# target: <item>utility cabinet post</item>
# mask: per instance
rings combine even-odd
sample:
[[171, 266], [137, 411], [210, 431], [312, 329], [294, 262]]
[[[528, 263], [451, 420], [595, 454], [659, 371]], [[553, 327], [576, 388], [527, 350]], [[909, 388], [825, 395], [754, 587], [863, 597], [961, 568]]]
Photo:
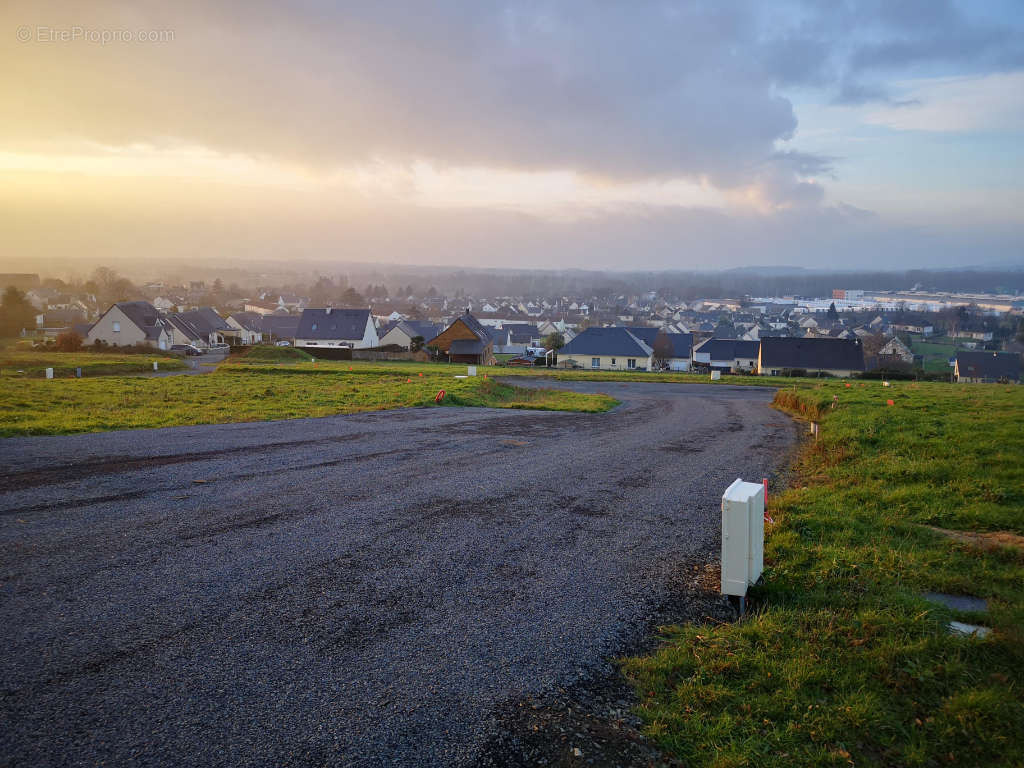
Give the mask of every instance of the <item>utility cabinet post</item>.
[[722, 499], [721, 593], [738, 599], [741, 615], [744, 608], [744, 600], [748, 588], [760, 578], [763, 568], [764, 524], [764, 486], [759, 483], [750, 483], [738, 479], [726, 489]]

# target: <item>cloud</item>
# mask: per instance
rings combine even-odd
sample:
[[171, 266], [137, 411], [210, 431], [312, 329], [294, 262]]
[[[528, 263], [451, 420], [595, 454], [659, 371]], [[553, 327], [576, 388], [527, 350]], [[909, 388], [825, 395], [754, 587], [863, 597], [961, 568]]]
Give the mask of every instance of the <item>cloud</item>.
[[[114, 206], [132, 176], [163, 178], [176, 205], [202, 199], [209, 208], [267, 217], [266, 241], [288, 251], [283, 214], [290, 215], [305, 249], [364, 248], [362, 256], [416, 251], [459, 256], [458, 226], [476, 250], [501, 240], [500, 252], [559, 253], [575, 258], [605, 251], [629, 255], [631, 242], [664, 261], [680, 241], [747, 255], [763, 241], [812, 260], [840, 234], [870, 223], [828, 203], [825, 188], [835, 174], [833, 158], [802, 150], [790, 93], [862, 106], [849, 112], [901, 130], [1019, 130], [1024, 41], [1017, 17], [950, 0], [847, 0], [833, 4], [812, 0], [443, 0], [421, 5], [402, 0], [324, 0], [208, 2], [204, 0], [89, 0], [5, 0], [0, 6], [0, 131], [0, 164], [40, 173], [47, 156], [53, 171], [90, 173], [94, 183], [70, 187]], [[193, 226], [225, 250], [245, 252], [220, 236], [228, 232], [257, 251], [269, 247], [191, 207], [192, 213], [145, 242], [196, 249], [202, 241], [181, 229]], [[163, 42], [40, 42], [39, 27], [66, 30], [78, 26], [91, 30], [170, 31]], [[162, 219], [164, 198], [148, 192], [132, 208], [140, 219]], [[205, 185], [188, 196], [175, 187], [178, 173]], [[784, 222], [789, 229], [777, 233], [758, 218]], [[33, 38], [21, 44], [14, 35], [23, 26]], [[53, 248], [76, 248], [53, 237]]]
[[1024, 71], [975, 77], [935, 78], [901, 83], [897, 88], [906, 98], [905, 105], [897, 107], [880, 107], [869, 110], [863, 118], [866, 123], [886, 126], [898, 130], [963, 133], [968, 132], [1024, 132]]
[[[82, 137], [105, 145], [181, 143], [305, 163], [319, 169], [378, 160], [537, 170], [569, 170], [621, 179], [691, 177], [729, 188], [749, 183], [748, 169], [766, 160], [797, 128], [792, 104], [775, 89], [776, 77], [762, 59], [752, 3], [617, 3], [525, 0], [508, 3], [451, 1], [422, 6], [387, 0], [372, 3], [252, 2], [218, 5], [196, 2], [91, 3], [89, 13], [67, 3], [14, 0], [2, 12], [3, 28], [80, 25], [95, 28], [172, 29], [172, 42], [104, 45], [30, 43], [6, 48], [2, 63], [13, 98], [0, 107], [0, 140], [10, 148], [46, 137]], [[797, 72], [774, 45], [777, 67]]]

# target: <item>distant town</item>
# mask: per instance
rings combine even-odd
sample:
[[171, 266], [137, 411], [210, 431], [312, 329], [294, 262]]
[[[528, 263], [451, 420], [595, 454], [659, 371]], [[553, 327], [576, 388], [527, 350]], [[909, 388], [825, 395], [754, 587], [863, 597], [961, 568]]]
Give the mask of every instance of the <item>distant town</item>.
[[553, 295], [545, 290], [514, 294], [482, 291], [480, 275], [462, 280], [466, 285], [380, 282], [357, 287], [344, 275], [245, 288], [218, 278], [177, 283], [154, 281], [137, 284], [110, 268], [99, 267], [87, 279], [69, 281], [32, 273], [0, 274], [0, 320], [5, 337], [18, 336], [43, 349], [152, 349], [191, 355], [261, 344], [298, 347], [327, 358], [412, 360], [636, 371], [671, 370], [770, 375], [884, 375], [964, 381], [1019, 381], [1024, 338], [1024, 296], [1009, 287], [1002, 292], [941, 290], [919, 283], [902, 290], [874, 290], [838, 285], [820, 295], [713, 295], [683, 299], [678, 291], [652, 284], [645, 290], [635, 290], [643, 278], [592, 284], [591, 289]]

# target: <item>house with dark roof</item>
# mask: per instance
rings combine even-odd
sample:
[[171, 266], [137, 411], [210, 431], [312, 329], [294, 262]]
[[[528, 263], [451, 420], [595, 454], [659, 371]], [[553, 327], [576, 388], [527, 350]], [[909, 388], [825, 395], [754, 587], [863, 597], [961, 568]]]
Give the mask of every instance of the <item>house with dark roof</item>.
[[370, 309], [341, 309], [328, 307], [315, 309], [309, 308], [303, 310], [296, 333], [295, 344], [300, 347], [347, 347], [353, 349], [376, 347], [379, 343], [377, 332]]
[[580, 367], [597, 370], [652, 370], [652, 362], [653, 349], [623, 326], [591, 327], [581, 332], [558, 351], [559, 366], [568, 367]]
[[89, 330], [85, 342], [90, 345], [99, 341], [111, 346], [131, 346], [142, 345], [167, 350], [172, 346], [172, 331], [153, 305], [145, 301], [117, 302], [107, 309]]
[[865, 370], [863, 347], [860, 339], [766, 337], [761, 339], [757, 370], [760, 375], [786, 375], [796, 371], [802, 371], [812, 375], [827, 375], [839, 377], [848, 377]]
[[671, 353], [667, 360], [668, 368], [673, 371], [689, 371], [692, 367], [693, 333], [667, 333], [663, 335], [667, 338]]
[[294, 344], [299, 325], [300, 317], [296, 315], [261, 315], [260, 324], [260, 330], [263, 336], [263, 341], [267, 343], [276, 343], [282, 341], [287, 341]]
[[645, 343], [645, 344], [653, 349], [655, 341], [660, 329], [651, 327], [627, 326], [626, 328], [631, 334]]
[[504, 323], [501, 328], [510, 332], [510, 344], [515, 345], [532, 346], [541, 339], [537, 324], [521, 323]]
[[760, 342], [733, 338], [722, 338], [712, 337], [699, 344], [693, 351], [694, 365], [705, 369], [736, 372], [757, 372]]
[[954, 366], [954, 380], [959, 383], [977, 383], [1020, 382], [1021, 357], [1018, 353], [958, 350]]
[[236, 344], [247, 345], [257, 344], [263, 342], [262, 317], [259, 313], [242, 311], [233, 313], [227, 317], [225, 322], [234, 332], [225, 332]]
[[494, 343], [489, 329], [484, 326], [468, 311], [458, 317], [443, 331], [427, 341], [426, 346], [436, 349], [451, 362], [484, 365], [494, 365]]
[[411, 348], [413, 340], [418, 336], [424, 342], [437, 336], [442, 330], [441, 326], [430, 322], [411, 320], [401, 320], [389, 326], [380, 338], [379, 345], [384, 346], [395, 345], [407, 349]]
[[42, 331], [45, 336], [53, 337], [70, 330], [76, 325], [85, 322], [85, 314], [77, 309], [51, 309], [37, 315], [36, 320], [38, 331]]
[[219, 344], [227, 343], [228, 336], [233, 335], [233, 327], [229, 324], [211, 307], [202, 307], [198, 309], [180, 313], [175, 313], [164, 316], [171, 329], [173, 345], [183, 345], [188, 344], [203, 349]]

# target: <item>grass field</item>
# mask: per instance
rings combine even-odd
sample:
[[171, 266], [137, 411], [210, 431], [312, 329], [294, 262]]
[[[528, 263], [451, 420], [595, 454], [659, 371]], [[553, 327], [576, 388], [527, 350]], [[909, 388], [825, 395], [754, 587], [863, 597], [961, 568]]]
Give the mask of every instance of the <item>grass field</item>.
[[[549, 377], [555, 380], [574, 381], [617, 381], [671, 383], [712, 383], [708, 374], [668, 372], [567, 370], [540, 366], [526, 367], [479, 366], [478, 371], [481, 376], [485, 374], [491, 377], [525, 376], [530, 377]], [[402, 374], [415, 376], [419, 374], [449, 376], [466, 373], [467, 368], [465, 364], [395, 361], [320, 361], [315, 362], [281, 362], [280, 366], [302, 370], [306, 369], [331, 370], [369, 375]], [[808, 380], [738, 375], [724, 375], [716, 384], [767, 386], [776, 387]], [[255, 361], [246, 356], [234, 357], [226, 365], [245, 367]]]
[[[775, 401], [782, 410], [821, 422], [821, 440], [807, 445], [799, 457], [796, 487], [771, 500], [776, 525], [768, 535], [763, 583], [752, 590], [753, 611], [737, 623], [664, 628], [664, 645], [650, 656], [625, 660], [623, 670], [639, 692], [647, 731], [666, 750], [694, 766], [1024, 766], [1024, 482], [1024, 387], [899, 383], [890, 388], [832, 383], [780, 390]], [[923, 599], [926, 590], [986, 598], [988, 612], [959, 614]], [[952, 636], [945, 627], [950, 618], [979, 623], [993, 629], [987, 638]], [[840, 396], [837, 410], [829, 409], [834, 394]], [[941, 531], [979, 532], [968, 537]]]
[[313, 359], [311, 355], [303, 350], [291, 347], [282, 347], [262, 345], [256, 345], [251, 347], [234, 359], [238, 361], [243, 361], [250, 364], [311, 362]]
[[456, 405], [490, 407], [597, 412], [611, 408], [618, 402], [607, 396], [513, 387], [480, 377], [456, 380], [450, 376], [360, 375], [322, 369], [266, 368], [223, 366], [216, 373], [162, 378], [131, 378], [79, 379], [52, 381], [0, 378], [0, 436], [47, 435], [124, 429], [314, 417], [381, 409], [435, 405], [434, 398], [440, 389], [447, 390], [442, 406]]
[[158, 353], [153, 355], [92, 353], [88, 352], [65, 353], [61, 352], [40, 352], [28, 350], [17, 350], [8, 348], [0, 351], [0, 377], [45, 377], [45, 368], [52, 367], [56, 378], [75, 378], [75, 368], [82, 367], [82, 376], [102, 376], [152, 372], [154, 361], [158, 362], [160, 369], [165, 371], [182, 370], [188, 366], [181, 360]]
[[952, 341], [945, 342], [941, 340], [931, 341], [921, 341], [913, 340], [912, 345], [912, 351], [923, 356], [923, 367], [926, 372], [939, 372], [948, 373], [952, 370], [948, 364], [949, 358], [954, 357], [958, 349], [957, 344]]

